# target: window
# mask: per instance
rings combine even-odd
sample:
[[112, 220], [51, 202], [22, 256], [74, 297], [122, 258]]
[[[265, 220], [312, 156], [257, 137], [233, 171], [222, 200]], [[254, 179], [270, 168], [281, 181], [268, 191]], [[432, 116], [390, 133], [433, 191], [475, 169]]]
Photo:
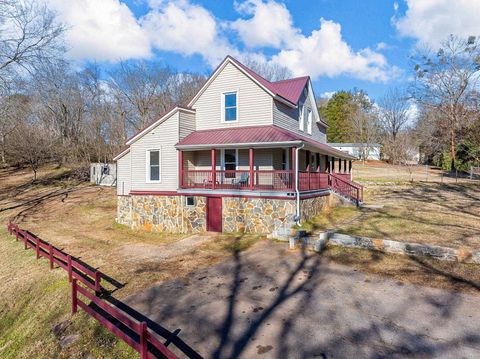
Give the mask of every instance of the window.
[[304, 107], [302, 103], [299, 108], [299, 129], [300, 131], [304, 131]]
[[186, 206], [194, 206], [195, 204], [194, 196], [186, 196]]
[[110, 173], [110, 169], [109, 165], [103, 165], [101, 170], [101, 174], [104, 175], [109, 175]]
[[309, 108], [307, 111], [307, 132], [308, 134], [312, 134], [312, 112]]
[[[225, 149], [224, 152], [224, 158], [223, 156], [224, 164], [224, 170], [226, 171], [235, 171], [237, 168], [237, 151], [234, 149]], [[225, 173], [225, 177], [228, 178], [235, 178], [236, 173], [232, 172], [229, 172], [231, 173]]]
[[289, 170], [289, 149], [284, 149], [282, 152], [282, 170]]
[[237, 121], [237, 92], [230, 92], [228, 93], [224, 93], [223, 96], [223, 110], [222, 117], [223, 121], [228, 122]]
[[148, 150], [147, 153], [147, 182], [160, 182], [160, 150]]

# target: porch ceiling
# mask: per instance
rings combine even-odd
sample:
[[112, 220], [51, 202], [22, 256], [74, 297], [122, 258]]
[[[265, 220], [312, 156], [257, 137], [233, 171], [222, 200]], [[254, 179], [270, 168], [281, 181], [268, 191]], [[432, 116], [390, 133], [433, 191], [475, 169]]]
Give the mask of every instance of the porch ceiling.
[[195, 131], [176, 144], [176, 149], [187, 150], [196, 150], [214, 148], [262, 148], [289, 147], [300, 146], [304, 144], [306, 149], [312, 150], [327, 155], [345, 159], [357, 159], [347, 153], [336, 149], [326, 144], [318, 142], [310, 138], [296, 134], [287, 130], [278, 127], [274, 125], [268, 125], [264, 126], [255, 126]]

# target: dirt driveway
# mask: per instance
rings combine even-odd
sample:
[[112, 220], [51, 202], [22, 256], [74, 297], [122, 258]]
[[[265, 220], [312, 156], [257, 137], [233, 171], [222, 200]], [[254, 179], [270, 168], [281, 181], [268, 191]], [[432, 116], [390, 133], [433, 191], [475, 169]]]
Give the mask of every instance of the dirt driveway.
[[285, 245], [262, 242], [247, 252], [238, 254], [231, 260], [190, 274], [187, 278], [163, 283], [129, 298], [125, 301], [171, 330], [180, 329], [180, 336], [206, 358], [314, 358], [442, 357], [469, 358], [480, 357], [480, 310], [480, 296], [412, 285], [374, 276], [367, 276], [349, 267], [327, 262], [322, 256], [311, 253], [285, 252]]

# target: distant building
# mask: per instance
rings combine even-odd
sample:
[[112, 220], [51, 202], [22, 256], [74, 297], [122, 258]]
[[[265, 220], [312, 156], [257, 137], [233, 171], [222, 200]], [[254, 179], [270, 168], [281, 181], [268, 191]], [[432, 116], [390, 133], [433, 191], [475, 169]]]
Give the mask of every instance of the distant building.
[[363, 159], [363, 154], [365, 151], [367, 160], [381, 160], [381, 144], [350, 143], [329, 143], [330, 146], [334, 148], [347, 153], [360, 159]]
[[98, 185], [107, 186], [115, 186], [117, 177], [116, 172], [116, 163], [91, 163], [90, 168], [90, 182]]

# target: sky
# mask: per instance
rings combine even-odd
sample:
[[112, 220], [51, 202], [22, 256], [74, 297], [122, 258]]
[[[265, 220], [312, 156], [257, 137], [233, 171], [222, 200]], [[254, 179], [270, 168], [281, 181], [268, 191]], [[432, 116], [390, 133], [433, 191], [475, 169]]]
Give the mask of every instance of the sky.
[[57, 13], [57, 18], [66, 25], [67, 56], [80, 66], [95, 62], [107, 69], [122, 60], [145, 60], [167, 65], [176, 70], [210, 74], [227, 54], [240, 59], [248, 57], [261, 62], [269, 62], [287, 67], [294, 76], [311, 75], [316, 96], [327, 96], [337, 91], [357, 88], [365, 90], [376, 101], [391, 87], [406, 87], [412, 76], [413, 66], [409, 57], [417, 49], [427, 47], [436, 49], [449, 34], [463, 36], [480, 35], [480, 0], [228, 0], [47, 0], [49, 8]]

